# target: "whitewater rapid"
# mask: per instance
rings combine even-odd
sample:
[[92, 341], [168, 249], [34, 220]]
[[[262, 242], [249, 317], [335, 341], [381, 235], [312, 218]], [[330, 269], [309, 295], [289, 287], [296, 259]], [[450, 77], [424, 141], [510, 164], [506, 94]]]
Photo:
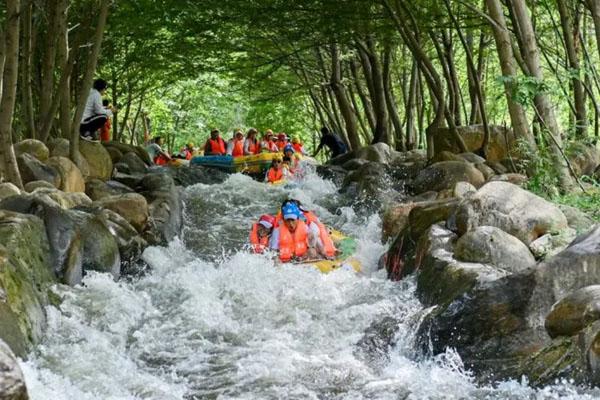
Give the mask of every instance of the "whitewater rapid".
[[[511, 398], [588, 399], [600, 397], [600, 391], [580, 389], [564, 381], [542, 389], [531, 389], [526, 382], [509, 381], [492, 386], [478, 386], [454, 351], [426, 359], [415, 353], [413, 340], [416, 324], [423, 311], [414, 294], [414, 282], [410, 279], [400, 283], [388, 282], [383, 271], [377, 271], [377, 261], [386, 249], [380, 242], [381, 221], [376, 214], [357, 213], [331, 183], [311, 174], [297, 188], [270, 187], [242, 175], [232, 175], [223, 185], [196, 185], [185, 190], [185, 227], [180, 237], [165, 247], [148, 247], [143, 256], [152, 271], [141, 277], [115, 282], [106, 274], [90, 273], [85, 277], [83, 286], [72, 288], [60, 286], [55, 290], [63, 299], [60, 308], [48, 307], [48, 328], [43, 342], [21, 363], [32, 400], [217, 399], [499, 399]], [[266, 256], [250, 254], [244, 247], [250, 223], [263, 213], [274, 212], [286, 196], [297, 198], [326, 222], [358, 239], [358, 256], [364, 267], [362, 275], [340, 269], [326, 276], [311, 268], [276, 265]], [[397, 344], [392, 348], [373, 355], [357, 344], [371, 324], [390, 316], [398, 320]]]

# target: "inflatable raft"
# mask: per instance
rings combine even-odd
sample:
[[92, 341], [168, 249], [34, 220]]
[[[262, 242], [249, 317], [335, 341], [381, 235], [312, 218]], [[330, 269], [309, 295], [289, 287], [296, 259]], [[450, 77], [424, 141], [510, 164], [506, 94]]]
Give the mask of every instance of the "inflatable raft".
[[361, 271], [361, 262], [354, 257], [354, 253], [356, 252], [356, 241], [352, 238], [346, 236], [341, 232], [334, 230], [330, 230], [330, 235], [336, 247], [341, 252], [335, 260], [309, 260], [300, 262], [301, 265], [310, 265], [315, 267], [323, 273], [328, 273], [334, 270], [341, 268], [353, 269], [356, 273]]
[[282, 153], [261, 153], [261, 154], [237, 157], [227, 156], [197, 156], [192, 158], [190, 164], [193, 165], [199, 165], [219, 169], [231, 173], [237, 173], [239, 172], [253, 174], [257, 174], [264, 173], [271, 165], [274, 158], [282, 158]]

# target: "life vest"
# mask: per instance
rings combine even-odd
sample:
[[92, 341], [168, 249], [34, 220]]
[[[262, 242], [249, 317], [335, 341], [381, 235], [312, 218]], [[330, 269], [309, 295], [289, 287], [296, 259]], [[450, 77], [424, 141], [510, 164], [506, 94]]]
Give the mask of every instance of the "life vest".
[[276, 169], [272, 167], [268, 170], [267, 177], [268, 182], [273, 183], [279, 181], [283, 178], [283, 169]]
[[160, 166], [168, 164], [169, 160], [161, 154], [160, 154], [153, 159], [155, 165], [160, 165]]
[[244, 155], [243, 146], [243, 140], [236, 140], [238, 139], [234, 140], [232, 156], [235, 157], [243, 156]]
[[301, 257], [305, 255], [308, 249], [308, 238], [306, 225], [302, 220], [298, 220], [297, 226], [295, 232], [292, 234], [284, 223], [279, 226], [279, 257], [282, 262], [287, 262], [291, 261], [293, 257]]
[[260, 142], [260, 148], [259, 152], [278, 152], [278, 149], [275, 143], [271, 140], [265, 141], [267, 140], [264, 140]]
[[183, 150], [183, 152], [185, 155], [185, 159], [187, 160], [191, 160], [192, 156], [192, 152], [188, 149], [187, 148]]
[[277, 140], [275, 143], [279, 150], [279, 151], [283, 151], [284, 147], [288, 144], [288, 141], [286, 140]]
[[226, 152], [225, 148], [225, 144], [222, 138], [219, 138], [215, 140], [213, 139], [208, 139], [208, 140], [205, 146], [205, 154], [220, 155], [224, 155]]
[[266, 248], [267, 248], [269, 240], [268, 236], [263, 237], [259, 237], [258, 232], [258, 223], [254, 223], [250, 235], [250, 242], [253, 247], [253, 251], [256, 253], [263, 253]]
[[319, 227], [320, 238], [323, 245], [323, 249], [327, 257], [331, 257], [335, 256], [337, 250], [331, 238], [327, 229], [323, 223], [321, 223], [316, 215], [310, 211], [304, 211], [304, 215], [309, 223], [314, 223]]
[[296, 152], [302, 154], [303, 152], [303, 145], [300, 143], [294, 143], [292, 144], [295, 151]]
[[112, 119], [108, 118], [107, 119], [105, 123], [102, 127], [100, 131], [100, 140], [103, 142], [111, 141], [110, 140], [111, 120]]
[[258, 151], [259, 147], [256, 140], [245, 139], [248, 140], [249, 140], [248, 151], [251, 154], [258, 154]]

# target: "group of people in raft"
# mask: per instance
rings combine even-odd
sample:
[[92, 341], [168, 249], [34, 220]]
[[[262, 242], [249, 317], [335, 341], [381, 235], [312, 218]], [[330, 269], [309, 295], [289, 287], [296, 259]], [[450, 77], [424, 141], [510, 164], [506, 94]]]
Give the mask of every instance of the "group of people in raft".
[[278, 253], [278, 257], [281, 262], [288, 262], [327, 259], [334, 259], [338, 252], [325, 225], [319, 221], [318, 217], [312, 212], [303, 207], [299, 201], [294, 199], [288, 199], [283, 202], [280, 212], [276, 216], [270, 215], [262, 215], [257, 222], [253, 224], [250, 234], [250, 242], [254, 253], [262, 253], [268, 250]]

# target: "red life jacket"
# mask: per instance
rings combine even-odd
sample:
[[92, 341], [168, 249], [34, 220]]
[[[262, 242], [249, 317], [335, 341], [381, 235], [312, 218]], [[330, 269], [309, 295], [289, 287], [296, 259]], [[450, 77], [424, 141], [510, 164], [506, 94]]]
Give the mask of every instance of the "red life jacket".
[[243, 146], [243, 139], [241, 140], [234, 139], [233, 149], [232, 156], [235, 157], [243, 156], [244, 155]]
[[160, 154], [153, 159], [155, 165], [160, 165], [160, 166], [168, 164], [169, 160], [161, 154]]
[[275, 143], [271, 140], [265, 141], [267, 140], [264, 140], [260, 142], [260, 148], [259, 152], [278, 152], [278, 149]]
[[188, 148], [184, 149], [185, 159], [187, 160], [191, 160], [192, 156], [192, 152], [188, 149], [186, 149]]
[[259, 237], [258, 233], [258, 229], [259, 223], [254, 223], [250, 235], [250, 242], [253, 247], [253, 251], [256, 253], [263, 253], [266, 248], [267, 248], [269, 240], [268, 236], [263, 237]]
[[251, 154], [258, 154], [259, 147], [256, 140], [251, 140], [247, 139], [245, 140], [249, 140], [248, 151]]
[[298, 153], [302, 154], [303, 146], [301, 143], [293, 143], [293, 147], [296, 153]]
[[279, 151], [283, 151], [284, 147], [288, 144], [288, 141], [286, 140], [278, 140], [275, 142], [277, 147], [278, 147]]
[[282, 179], [283, 177], [283, 169], [276, 169], [273, 167], [271, 167], [268, 172], [267, 175], [267, 179], [269, 183], [273, 183], [278, 181]]
[[215, 140], [213, 139], [208, 139], [205, 145], [204, 152], [205, 150], [205, 155], [222, 155], [226, 154], [225, 145], [225, 143], [222, 138], [219, 138]]
[[286, 262], [291, 261], [293, 257], [301, 257], [305, 255], [308, 249], [308, 238], [306, 225], [302, 220], [298, 220], [296, 231], [292, 234], [284, 223], [279, 226], [279, 256], [281, 261]]
[[323, 245], [325, 254], [327, 257], [331, 257], [335, 256], [337, 250], [331, 238], [327, 229], [323, 223], [321, 223], [316, 215], [310, 211], [305, 211], [304, 215], [309, 223], [313, 223], [317, 224], [318, 228], [319, 228], [320, 238]]

